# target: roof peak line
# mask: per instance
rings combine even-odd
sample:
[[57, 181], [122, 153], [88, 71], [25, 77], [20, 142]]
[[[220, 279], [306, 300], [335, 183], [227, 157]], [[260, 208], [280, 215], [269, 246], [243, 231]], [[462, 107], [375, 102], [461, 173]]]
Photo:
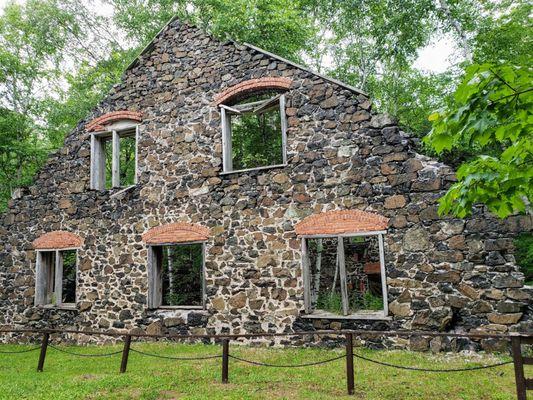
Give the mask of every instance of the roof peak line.
[[[188, 22], [184, 22], [180, 20], [180, 23], [191, 28], [199, 30], [215, 39], [220, 41], [222, 43], [229, 42], [235, 45], [248, 47], [248, 48], [272, 58], [276, 59], [287, 64], [337, 85], [356, 93], [364, 96], [369, 97], [367, 93], [356, 87], [345, 83], [339, 80], [322, 74], [312, 70], [310, 68], [287, 59], [256, 46], [246, 42], [242, 43], [235, 41], [237, 40], [230, 39], [222, 40], [217, 38], [200, 28]], [[153, 38], [141, 51], [127, 67], [124, 72], [125, 72], [137, 65], [141, 56], [147, 53], [153, 49], [155, 40], [174, 22], [180, 18], [176, 15], [169, 20]]]

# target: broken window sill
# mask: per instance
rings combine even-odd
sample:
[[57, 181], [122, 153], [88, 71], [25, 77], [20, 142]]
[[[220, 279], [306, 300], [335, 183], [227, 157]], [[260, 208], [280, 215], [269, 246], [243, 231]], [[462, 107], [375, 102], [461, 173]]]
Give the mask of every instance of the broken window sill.
[[192, 310], [202, 310], [203, 312], [204, 308], [201, 306], [160, 306], [155, 310], [181, 310], [185, 311]]
[[110, 195], [110, 198], [113, 198], [117, 197], [133, 188], [137, 187], [137, 184], [133, 184], [135, 185], [132, 185], [124, 187], [119, 187], [110, 189], [106, 189], [109, 191], [118, 190], [118, 191]]
[[238, 170], [226, 171], [220, 172], [219, 175], [226, 175], [238, 173], [248, 172], [264, 170], [271, 169], [279, 168], [283, 168], [287, 166], [289, 164], [286, 163], [282, 164], [264, 166]]
[[44, 305], [40, 305], [40, 308], [47, 309], [65, 310], [70, 311], [77, 311], [78, 309], [76, 306], [76, 304], [66, 304], [58, 305], [50, 304], [46, 304]]
[[347, 315], [341, 315], [325, 311], [317, 310], [310, 314], [306, 314], [302, 316], [302, 318], [313, 319], [329, 319], [352, 320], [378, 320], [389, 321], [393, 318], [385, 315], [383, 311], [365, 311]]

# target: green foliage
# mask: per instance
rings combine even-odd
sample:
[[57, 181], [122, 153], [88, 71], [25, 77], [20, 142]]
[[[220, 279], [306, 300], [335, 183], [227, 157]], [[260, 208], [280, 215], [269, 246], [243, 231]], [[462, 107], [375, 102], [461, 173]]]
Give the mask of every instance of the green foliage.
[[[283, 163], [282, 143], [281, 120], [278, 102], [272, 108], [255, 113], [249, 112], [231, 116], [231, 126], [233, 167], [235, 170], [240, 169], [252, 168], [261, 166], [278, 165]], [[272, 94], [257, 96], [246, 99], [243, 104], [271, 98]]]
[[526, 282], [530, 285], [533, 285], [533, 233], [522, 233], [514, 242], [516, 249], [515, 255], [517, 264], [521, 267], [521, 271], [524, 273]]
[[58, 95], [46, 97], [41, 104], [42, 113], [47, 122], [46, 131], [52, 147], [57, 148], [63, 145], [65, 135], [73, 129], [80, 120], [84, 119], [102, 98], [120, 78], [129, 61], [134, 57], [136, 50], [126, 50], [116, 49], [105, 59], [99, 60], [96, 64], [92, 64], [88, 61], [83, 61], [77, 70], [71, 73], [66, 73], [64, 77], [68, 86], [66, 90], [59, 91]]
[[367, 291], [361, 295], [363, 296], [355, 296], [352, 302], [354, 311], [361, 310], [383, 311], [383, 300], [381, 296], [374, 295], [369, 291]]
[[461, 218], [468, 215], [475, 203], [483, 203], [493, 212], [502, 218], [514, 213], [524, 213], [533, 198], [533, 118], [532, 114], [533, 106], [532, 75], [531, 68], [511, 65], [477, 64], [467, 67], [465, 75], [455, 94], [453, 106], [433, 114], [428, 118], [433, 124], [432, 132], [426, 137], [426, 143], [439, 153], [464, 149], [474, 149], [479, 155], [473, 159], [462, 164], [457, 173], [458, 180], [441, 200], [439, 211], [443, 213], [453, 213]]
[[490, 12], [488, 15], [475, 38], [473, 59], [477, 64], [490, 63], [508, 63], [518, 65], [532, 65], [533, 59], [533, 26], [531, 23], [531, 15], [533, 10], [533, 6], [529, 0], [507, 0], [493, 3], [489, 3], [491, 7]]
[[31, 119], [24, 115], [0, 107], [0, 210], [4, 208], [13, 191], [18, 187], [25, 186], [31, 183], [33, 177], [44, 160], [46, 156], [47, 152], [43, 145], [39, 140], [32, 129], [33, 125]]
[[[350, 304], [352, 305], [351, 312], [360, 311], [369, 311], [367, 310], [378, 311], [383, 310], [383, 301], [382, 297], [374, 295], [369, 290], [364, 293], [354, 293], [351, 297]], [[327, 291], [319, 293], [316, 305], [317, 309], [341, 315], [343, 314], [342, 297], [340, 293]]]
[[422, 137], [432, 129], [427, 117], [432, 111], [450, 102], [452, 94], [450, 89], [453, 85], [453, 78], [450, 73], [434, 74], [421, 72], [410, 68], [407, 68], [397, 74], [393, 74], [370, 78], [368, 84], [369, 90], [377, 100], [380, 111], [394, 115], [403, 129], [416, 135]]
[[343, 312], [342, 301], [342, 297], [340, 293], [332, 292], [328, 291], [326, 292], [321, 292], [318, 297], [316, 305], [317, 309], [329, 312], [336, 314], [342, 314]]

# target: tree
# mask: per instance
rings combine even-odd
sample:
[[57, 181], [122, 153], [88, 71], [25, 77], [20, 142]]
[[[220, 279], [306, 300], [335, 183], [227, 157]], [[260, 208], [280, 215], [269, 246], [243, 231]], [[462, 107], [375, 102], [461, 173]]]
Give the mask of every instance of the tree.
[[409, 0], [405, 1], [389, 0], [351, 0], [341, 1], [307, 0], [305, 5], [315, 20], [315, 24], [326, 29], [320, 48], [324, 54], [310, 59], [315, 63], [322, 63], [324, 58], [333, 60], [329, 72], [339, 79], [362, 89], [374, 100], [379, 111], [389, 113], [397, 117], [405, 129], [423, 137], [429, 130], [427, 116], [432, 110], [446, 105], [455, 85], [454, 75], [448, 72], [443, 74], [423, 74], [412, 67], [420, 49], [427, 45], [438, 35], [449, 34], [456, 38], [464, 49], [465, 54], [471, 54], [471, 42], [480, 20], [483, 19], [478, 2], [474, 0]]
[[3, 209], [16, 188], [30, 183], [37, 170], [46, 157], [47, 151], [34, 133], [32, 126], [32, 121], [24, 115], [4, 108], [0, 108], [0, 209]]
[[315, 37], [314, 27], [301, 5], [299, 0], [288, 2], [284, 0], [206, 0], [184, 1], [156, 0], [107, 0], [115, 9], [114, 19], [118, 26], [125, 30], [128, 36], [137, 43], [146, 44], [172, 17], [176, 16], [183, 21], [192, 23], [221, 39], [231, 39], [241, 42], [248, 42], [295, 61], [301, 61], [301, 53], [303, 49], [309, 49]]
[[531, 15], [533, 8], [530, 1], [518, 0], [507, 0], [491, 4], [487, 18], [485, 18], [474, 40], [473, 49], [473, 58], [474, 62], [479, 64], [488, 63], [509, 63], [519, 65], [532, 65], [533, 57], [533, 29], [531, 25]]
[[439, 211], [443, 213], [452, 213], [460, 217], [470, 214], [473, 204], [483, 203], [493, 212], [502, 218], [515, 213], [523, 213], [530, 209], [533, 196], [533, 124], [533, 104], [532, 71], [530, 67], [509, 65], [475, 64], [466, 69], [466, 73], [454, 96], [454, 102], [450, 108], [432, 114], [429, 118], [433, 123], [433, 128], [425, 141], [438, 153], [466, 149], [475, 149], [478, 155], [462, 164], [457, 173], [458, 182], [453, 185], [441, 200]]
[[[15, 188], [30, 184], [34, 175], [46, 158], [46, 154], [62, 144], [65, 135], [75, 124], [101, 97], [101, 93], [97, 96], [88, 96], [91, 89], [87, 87], [76, 101], [62, 102], [65, 90], [74, 91], [84, 81], [68, 79], [78, 73], [78, 67], [83, 64], [86, 69], [92, 69], [115, 42], [111, 39], [105, 39], [107, 30], [105, 22], [77, 1], [55, 0], [30, 0], [22, 4], [8, 3], [0, 17], [0, 209], [3, 209]], [[87, 45], [94, 38], [94, 45]], [[87, 86], [95, 82], [85, 82]]]

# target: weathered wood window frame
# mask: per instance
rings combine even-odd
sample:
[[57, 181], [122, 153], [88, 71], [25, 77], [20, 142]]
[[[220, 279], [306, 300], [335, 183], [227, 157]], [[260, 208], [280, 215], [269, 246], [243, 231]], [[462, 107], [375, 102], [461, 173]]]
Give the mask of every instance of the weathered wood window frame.
[[[227, 173], [242, 172], [252, 170], [282, 167], [287, 164], [287, 121], [285, 107], [286, 109], [286, 100], [284, 94], [279, 94], [269, 99], [256, 102], [243, 104], [232, 106], [221, 104], [220, 109], [222, 125], [222, 142], [223, 164], [223, 173]], [[235, 170], [233, 168], [232, 135], [231, 124], [231, 116], [243, 113], [254, 107], [260, 107], [272, 104], [273, 101], [278, 101], [281, 121], [282, 149], [282, 164], [268, 165], [258, 167]]]
[[98, 190], [106, 190], [106, 167], [105, 146], [110, 142], [112, 146], [112, 188], [117, 188], [121, 187], [120, 182], [120, 138], [129, 137], [135, 137], [135, 161], [134, 184], [138, 183], [138, 154], [139, 132], [139, 125], [130, 121], [119, 121], [108, 126], [106, 131], [96, 132], [91, 134], [91, 189]]
[[[35, 305], [63, 307], [68, 308], [75, 308], [78, 294], [77, 287], [77, 283], [79, 270], [78, 248], [62, 248], [60, 249], [36, 250], [36, 268], [35, 291]], [[62, 253], [70, 250], [76, 251], [76, 291], [75, 295], [76, 301], [73, 303], [62, 303], [63, 275], [63, 258]], [[53, 258], [54, 262], [51, 261]]]
[[[148, 245], [148, 262], [147, 266], [148, 278], [148, 301], [147, 299], [148, 308], [153, 309], [183, 309], [181, 310], [197, 309], [206, 310], [206, 270], [205, 266], [206, 250], [206, 241], [190, 241], [188, 242], [152, 244]], [[155, 249], [161, 249], [162, 246], [169, 246], [190, 245], [193, 244], [202, 244], [202, 250], [201, 286], [202, 306], [187, 305], [172, 306], [163, 305], [163, 295], [162, 291], [163, 287], [162, 270], [161, 271], [162, 261], [162, 252]]]
[[302, 264], [304, 287], [304, 305], [306, 314], [310, 314], [314, 311], [312, 308], [312, 303], [313, 299], [311, 291], [311, 281], [310, 260], [307, 245], [307, 239], [337, 238], [337, 260], [339, 271], [343, 313], [344, 316], [355, 315], [359, 315], [356, 313], [349, 314], [348, 297], [348, 293], [346, 281], [346, 273], [345, 262], [344, 243], [343, 238], [362, 236], [378, 236], [381, 282], [383, 305], [383, 316], [388, 316], [388, 298], [387, 283], [384, 252], [384, 241], [383, 236], [387, 231], [375, 231], [373, 232], [366, 232], [337, 235], [307, 235], [301, 236], [301, 242]]

